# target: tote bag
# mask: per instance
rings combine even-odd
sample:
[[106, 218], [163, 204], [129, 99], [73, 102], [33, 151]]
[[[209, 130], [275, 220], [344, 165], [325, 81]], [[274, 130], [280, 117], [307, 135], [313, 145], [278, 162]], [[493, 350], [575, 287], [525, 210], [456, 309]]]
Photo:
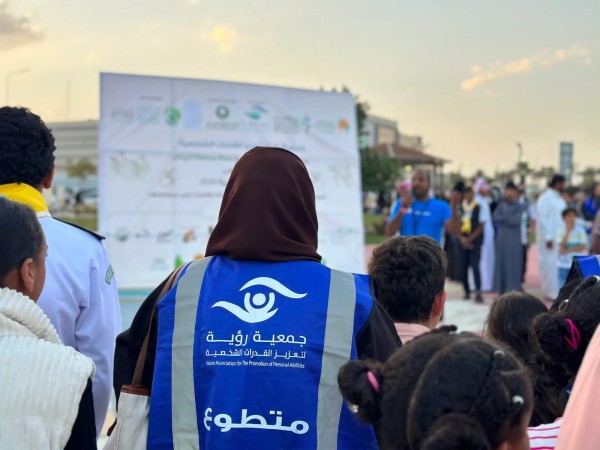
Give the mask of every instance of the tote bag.
[[[117, 419], [109, 431], [109, 438], [103, 450], [146, 450], [147, 442], [150, 396], [150, 389], [141, 385], [141, 379], [144, 369], [150, 333], [150, 329], [154, 314], [154, 310], [150, 319], [149, 329], [142, 344], [135, 369], [132, 384], [122, 386], [117, 411]], [[183, 264], [171, 274], [157, 299], [157, 304], [177, 282], [184, 266]]]

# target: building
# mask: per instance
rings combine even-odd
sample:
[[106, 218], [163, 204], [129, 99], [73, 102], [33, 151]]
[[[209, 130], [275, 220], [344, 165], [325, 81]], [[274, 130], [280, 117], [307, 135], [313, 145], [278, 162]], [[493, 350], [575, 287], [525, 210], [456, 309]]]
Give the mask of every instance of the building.
[[46, 124], [51, 130], [55, 138], [56, 151], [55, 152], [55, 168], [57, 176], [66, 176], [67, 163], [74, 163], [82, 159], [87, 159], [97, 165], [98, 161], [98, 121], [94, 120], [88, 121], [58, 122]]
[[431, 175], [431, 179], [434, 186], [439, 187], [443, 189], [444, 181], [444, 174], [443, 169], [445, 164], [449, 161], [412, 148], [397, 144], [387, 143], [389, 144], [378, 144], [373, 150], [380, 154], [391, 158], [400, 160], [405, 169], [406, 176], [410, 176], [415, 170], [427, 170]]
[[401, 160], [408, 178], [414, 170], [423, 169], [429, 171], [432, 175], [432, 180], [434, 184], [441, 187], [443, 184], [443, 167], [448, 161], [424, 152], [424, 145], [421, 136], [412, 136], [401, 133], [398, 129], [397, 122], [376, 116], [368, 115], [365, 120], [363, 132], [365, 133], [361, 137], [361, 148], [370, 148], [382, 155]]
[[93, 175], [88, 176], [85, 180], [78, 178], [69, 177], [67, 173], [67, 167], [69, 163], [75, 163], [82, 160], [87, 160], [97, 167], [98, 163], [98, 121], [94, 120], [84, 121], [62, 122], [47, 123], [55, 139], [55, 174], [52, 189], [43, 192], [52, 213], [65, 217], [77, 202], [81, 204], [95, 205], [97, 201], [97, 176]]
[[373, 148], [379, 144], [388, 143], [398, 143], [400, 137], [397, 122], [376, 116], [368, 115], [367, 116], [363, 125], [363, 134], [360, 139], [360, 148]]

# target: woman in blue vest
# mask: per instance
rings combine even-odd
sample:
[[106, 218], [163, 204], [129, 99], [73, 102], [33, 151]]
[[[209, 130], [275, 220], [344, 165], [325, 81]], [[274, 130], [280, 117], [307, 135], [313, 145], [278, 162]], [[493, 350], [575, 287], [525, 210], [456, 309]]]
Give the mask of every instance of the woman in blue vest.
[[[372, 296], [368, 277], [331, 270], [322, 264], [317, 249], [318, 226], [313, 186], [303, 162], [291, 152], [276, 148], [255, 148], [244, 155], [235, 166], [225, 191], [217, 224], [208, 243], [207, 257], [186, 266], [176, 286], [158, 303], [142, 384], [152, 388], [148, 441], [148, 449], [194, 448], [211, 449], [263, 448], [326, 449], [354, 449], [377, 448], [373, 429], [358, 422], [344, 405], [336, 383], [337, 371], [347, 359], [370, 358], [384, 360], [400, 345], [392, 322]], [[122, 384], [130, 382], [139, 350], [148, 326], [159, 287], [143, 304], [131, 328], [117, 340], [115, 387], [118, 393]]]

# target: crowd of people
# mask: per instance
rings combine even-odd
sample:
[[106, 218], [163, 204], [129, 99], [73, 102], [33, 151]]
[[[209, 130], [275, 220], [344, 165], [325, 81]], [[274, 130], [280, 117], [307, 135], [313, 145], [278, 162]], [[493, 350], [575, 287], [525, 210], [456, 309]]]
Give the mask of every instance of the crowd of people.
[[[598, 411], [597, 370], [600, 359], [600, 266], [597, 258], [575, 258], [565, 283], [552, 308], [521, 291], [523, 249], [521, 234], [524, 211], [517, 186], [507, 184], [504, 198], [493, 210], [484, 199], [485, 183], [455, 190], [448, 204], [430, 196], [431, 183], [427, 172], [418, 172], [390, 215], [386, 232], [392, 236], [375, 249], [365, 276], [328, 269], [317, 252], [318, 224], [313, 185], [302, 159], [283, 148], [256, 147], [239, 158], [226, 186], [217, 223], [209, 239], [204, 258], [183, 265], [167, 277], [143, 302], [129, 329], [121, 334], [116, 280], [100, 237], [52, 218], [41, 193], [52, 185], [55, 140], [41, 118], [24, 108], [0, 107], [0, 447], [10, 449], [93, 449], [107, 410], [107, 384], [119, 400], [119, 420], [107, 448], [190, 449], [284, 448], [305, 449], [552, 449], [594, 449], [600, 440], [594, 421]], [[496, 232], [496, 281], [505, 293], [490, 307], [485, 336], [459, 332], [454, 325], [439, 326], [446, 299], [447, 252], [441, 247], [444, 231], [460, 244], [462, 267], [473, 269], [476, 301], [490, 280], [481, 273], [490, 224]], [[580, 254], [569, 238], [542, 225], [547, 251], [556, 251], [554, 273], [559, 277], [558, 257], [564, 249]], [[138, 425], [128, 430], [127, 401], [135, 397], [150, 399]], [[573, 233], [571, 212], [563, 208], [567, 235]], [[519, 252], [504, 251], [516, 241]], [[540, 197], [537, 216], [545, 214]], [[465, 280], [465, 294], [470, 294], [470, 280]], [[127, 432], [127, 439], [113, 438]], [[550, 186], [559, 193], [560, 183]]]
[[537, 199], [529, 198], [524, 187], [508, 181], [503, 190], [492, 186], [482, 177], [470, 185], [460, 182], [455, 185], [449, 199], [432, 197], [431, 183], [427, 172], [417, 171], [411, 181], [400, 183], [397, 187], [398, 198], [391, 206], [385, 229], [387, 236], [426, 235], [443, 244], [449, 260], [448, 274], [450, 278], [463, 284], [464, 299], [471, 299], [474, 290], [476, 303], [483, 303], [482, 292], [504, 293], [523, 290], [527, 270], [529, 249], [532, 242], [537, 241], [537, 253], [543, 293], [548, 300], [555, 299], [566, 280], [574, 257], [600, 253], [600, 183], [595, 184], [589, 197], [580, 204], [574, 199], [564, 177], [560, 175], [553, 176], [547, 189]]

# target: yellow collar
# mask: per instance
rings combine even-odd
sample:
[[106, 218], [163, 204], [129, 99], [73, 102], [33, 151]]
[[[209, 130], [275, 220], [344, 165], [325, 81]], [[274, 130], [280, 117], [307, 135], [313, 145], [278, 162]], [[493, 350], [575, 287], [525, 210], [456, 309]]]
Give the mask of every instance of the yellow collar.
[[470, 203], [469, 203], [465, 200], [463, 200], [462, 204], [463, 210], [468, 211], [468, 212], [473, 211], [476, 207], [478, 205], [476, 201], [474, 200]]
[[39, 215], [49, 215], [48, 207], [42, 194], [36, 189], [24, 183], [13, 183], [7, 184], [0, 185], [0, 195], [3, 195], [13, 201], [25, 204], [31, 207]]

